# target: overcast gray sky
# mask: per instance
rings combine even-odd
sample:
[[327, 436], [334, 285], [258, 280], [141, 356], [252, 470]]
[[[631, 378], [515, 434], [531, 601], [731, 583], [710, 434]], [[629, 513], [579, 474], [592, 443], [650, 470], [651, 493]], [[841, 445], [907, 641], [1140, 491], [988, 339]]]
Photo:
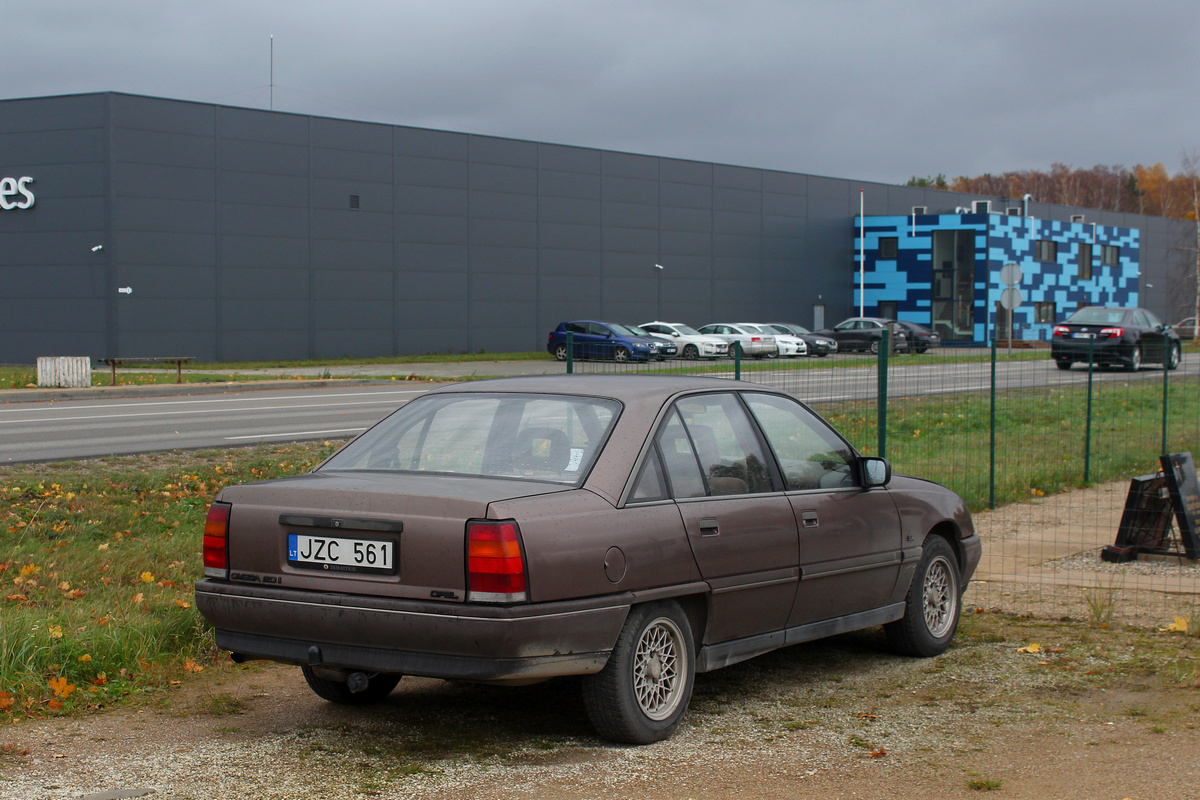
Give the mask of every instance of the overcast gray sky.
[[1078, 167], [1163, 163], [1174, 174], [1185, 151], [1200, 150], [1200, 3], [1195, 0], [956, 0], [777, 0], [418, 0], [186, 0], [0, 0], [0, 98], [115, 91], [260, 108], [285, 111], [419, 126], [892, 183], [939, 172], [949, 176], [1048, 168], [1055, 161]]

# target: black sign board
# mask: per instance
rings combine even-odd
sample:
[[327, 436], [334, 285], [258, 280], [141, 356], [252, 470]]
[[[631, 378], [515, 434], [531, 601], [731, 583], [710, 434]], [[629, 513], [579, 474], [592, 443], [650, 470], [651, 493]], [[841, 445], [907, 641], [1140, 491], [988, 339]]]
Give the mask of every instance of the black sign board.
[[1112, 562], [1127, 562], [1137, 558], [1139, 552], [1170, 553], [1173, 507], [1163, 472], [1135, 477], [1131, 481], [1115, 544], [1105, 547], [1101, 553], [1102, 560]]
[[1197, 519], [1200, 514], [1200, 482], [1197, 478], [1196, 468], [1190, 452], [1165, 455], [1160, 457], [1166, 485], [1169, 491], [1182, 544], [1187, 558], [1192, 559], [1200, 558], [1200, 534], [1198, 534]]

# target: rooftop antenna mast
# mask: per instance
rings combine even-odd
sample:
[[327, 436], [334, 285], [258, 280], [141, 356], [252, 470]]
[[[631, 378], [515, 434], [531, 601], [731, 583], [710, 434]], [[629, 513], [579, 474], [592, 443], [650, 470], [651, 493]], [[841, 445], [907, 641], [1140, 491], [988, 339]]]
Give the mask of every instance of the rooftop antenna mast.
[[269, 110], [273, 110], [273, 43], [274, 37], [270, 34], [269, 82]]

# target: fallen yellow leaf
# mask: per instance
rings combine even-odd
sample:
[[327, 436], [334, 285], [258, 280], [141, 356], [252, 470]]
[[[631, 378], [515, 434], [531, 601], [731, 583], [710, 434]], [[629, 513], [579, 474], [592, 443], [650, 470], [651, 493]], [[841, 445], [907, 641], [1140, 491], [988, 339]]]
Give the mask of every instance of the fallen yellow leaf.
[[1019, 648], [1017, 652], [1022, 653], [1039, 653], [1041, 648], [1039, 643], [1031, 643], [1025, 647]]
[[150, 572], [149, 571], [141, 573], [140, 578], [142, 582], [149, 584], [155, 582], [155, 576]]
[[1174, 622], [1168, 625], [1164, 630], [1170, 632], [1178, 632], [1187, 633], [1189, 628], [1187, 619], [1176, 615]]

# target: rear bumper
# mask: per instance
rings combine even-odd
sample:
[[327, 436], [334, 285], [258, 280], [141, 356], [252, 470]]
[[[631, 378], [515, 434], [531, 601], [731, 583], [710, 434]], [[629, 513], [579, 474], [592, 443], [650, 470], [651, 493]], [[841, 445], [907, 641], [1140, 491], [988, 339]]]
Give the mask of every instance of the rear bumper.
[[1134, 346], [1120, 341], [1070, 340], [1056, 338], [1051, 341], [1051, 355], [1056, 361], [1087, 362], [1090, 356], [1095, 363], [1128, 363], [1132, 361]]
[[287, 663], [453, 679], [504, 680], [587, 674], [602, 670], [631, 606], [622, 597], [504, 607], [439, 603], [245, 585], [205, 579], [196, 584], [197, 609], [216, 627], [217, 646], [231, 651], [239, 660], [264, 659]]

